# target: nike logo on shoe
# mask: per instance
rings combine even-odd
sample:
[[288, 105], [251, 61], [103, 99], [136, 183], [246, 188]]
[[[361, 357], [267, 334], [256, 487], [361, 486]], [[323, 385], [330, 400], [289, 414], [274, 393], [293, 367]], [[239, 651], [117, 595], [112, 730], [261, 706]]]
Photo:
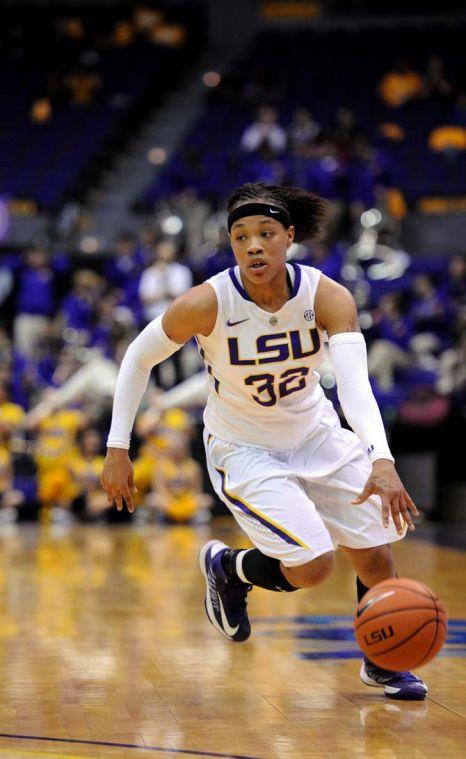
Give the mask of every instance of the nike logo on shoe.
[[229, 318], [226, 323], [228, 325], [226, 326], [232, 327], [240, 324], [250, 319], [249, 318], [248, 316], [247, 318], [237, 321], [231, 321]]
[[279, 213], [279, 211], [271, 209], [269, 209], [270, 213], [277, 214]]
[[220, 608], [220, 612], [222, 621], [222, 625], [224, 629], [226, 634], [232, 637], [238, 632], [239, 624], [234, 628], [229, 625], [227, 617], [225, 613], [221, 599], [218, 595], [217, 597]]

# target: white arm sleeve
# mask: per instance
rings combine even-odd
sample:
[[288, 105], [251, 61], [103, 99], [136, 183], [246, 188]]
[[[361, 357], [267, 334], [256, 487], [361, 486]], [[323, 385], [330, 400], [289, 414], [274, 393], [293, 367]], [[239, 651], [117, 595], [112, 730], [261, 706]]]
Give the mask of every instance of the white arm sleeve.
[[371, 461], [382, 459], [394, 460], [389, 448], [381, 415], [369, 382], [367, 362], [367, 352], [364, 338], [361, 333], [354, 332], [337, 334], [330, 337], [329, 342], [330, 355], [335, 374], [339, 400], [347, 421], [361, 441]]
[[152, 367], [161, 362], [183, 346], [171, 340], [166, 334], [162, 327], [162, 315], [150, 322], [147, 326], [130, 345], [123, 359], [118, 376], [114, 399], [111, 428], [107, 442], [107, 447], [129, 449], [131, 433], [138, 408], [147, 386]]

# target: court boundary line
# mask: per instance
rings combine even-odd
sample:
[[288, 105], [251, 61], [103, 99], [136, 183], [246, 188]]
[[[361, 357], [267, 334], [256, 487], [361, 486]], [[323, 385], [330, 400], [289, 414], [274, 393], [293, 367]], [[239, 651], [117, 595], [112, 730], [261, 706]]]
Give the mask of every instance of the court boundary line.
[[126, 743], [120, 743], [104, 741], [80, 739], [27, 735], [0, 733], [0, 738], [5, 738], [18, 740], [37, 741], [61, 743], [67, 743], [83, 745], [99, 746], [115, 748], [128, 748], [136, 750], [142, 750], [203, 757], [213, 757], [217, 759], [260, 759], [256, 757], [226, 753], [171, 748], [156, 746], [149, 746]]

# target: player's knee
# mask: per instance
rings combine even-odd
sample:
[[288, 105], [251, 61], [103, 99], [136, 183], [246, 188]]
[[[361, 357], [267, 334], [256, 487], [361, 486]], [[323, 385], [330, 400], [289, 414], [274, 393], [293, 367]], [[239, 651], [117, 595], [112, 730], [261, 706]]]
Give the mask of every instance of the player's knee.
[[331, 573], [334, 567], [335, 561], [334, 551], [330, 551], [305, 564], [296, 567], [286, 568], [285, 573], [288, 580], [293, 586], [298, 588], [311, 587], [319, 584], [326, 580]]
[[371, 585], [389, 578], [395, 576], [395, 572], [392, 552], [388, 544], [367, 549], [363, 549], [364, 553], [362, 557], [363, 571], [366, 580]]

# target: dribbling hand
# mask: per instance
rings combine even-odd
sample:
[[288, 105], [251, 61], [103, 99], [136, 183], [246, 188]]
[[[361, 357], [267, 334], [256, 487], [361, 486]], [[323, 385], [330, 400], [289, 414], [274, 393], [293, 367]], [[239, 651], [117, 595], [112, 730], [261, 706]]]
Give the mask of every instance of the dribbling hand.
[[114, 448], [108, 448], [101, 478], [101, 484], [107, 495], [107, 501], [111, 507], [115, 503], [117, 510], [122, 511], [125, 504], [130, 513], [134, 512], [135, 508], [132, 496], [138, 491], [134, 485], [133, 474], [133, 467], [126, 450]]
[[356, 505], [362, 504], [373, 494], [380, 496], [382, 503], [382, 519], [384, 527], [388, 528], [390, 513], [398, 534], [403, 534], [403, 519], [411, 532], [415, 530], [411, 514], [418, 516], [418, 510], [402, 483], [392, 462], [384, 459], [374, 461], [372, 472], [360, 494], [351, 502]]

